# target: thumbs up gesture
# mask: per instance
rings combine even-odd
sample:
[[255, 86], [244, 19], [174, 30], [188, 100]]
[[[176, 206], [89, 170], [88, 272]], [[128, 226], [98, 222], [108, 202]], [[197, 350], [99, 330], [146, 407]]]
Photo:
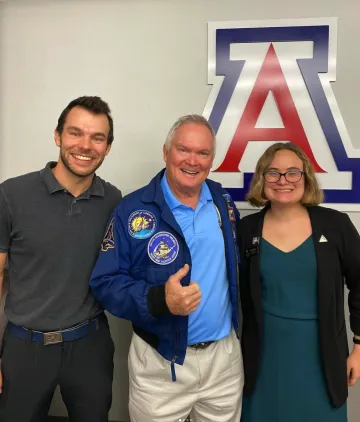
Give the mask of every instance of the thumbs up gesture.
[[198, 307], [202, 295], [199, 286], [196, 282], [190, 282], [189, 286], [182, 287], [181, 280], [189, 272], [189, 265], [186, 264], [174, 274], [170, 276], [165, 285], [165, 299], [170, 312], [175, 315], [180, 315], [184, 316], [188, 315]]

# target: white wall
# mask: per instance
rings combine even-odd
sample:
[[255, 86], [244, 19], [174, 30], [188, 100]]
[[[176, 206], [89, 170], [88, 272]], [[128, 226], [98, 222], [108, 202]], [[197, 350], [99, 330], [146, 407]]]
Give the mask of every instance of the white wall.
[[[191, 112], [201, 113], [211, 88], [207, 84], [207, 22], [214, 21], [257, 19], [318, 17], [338, 17], [338, 50], [337, 81], [333, 88], [353, 143], [360, 148], [360, 141], [357, 137], [360, 61], [356, 48], [360, 35], [359, 17], [360, 5], [359, 0], [271, 0], [78, 0], [10, 0], [1, 6], [0, 27], [0, 180], [43, 167], [48, 160], [58, 158], [52, 135], [59, 113], [70, 100], [80, 95], [99, 95], [109, 102], [115, 122], [115, 139], [112, 150], [99, 173], [127, 193], [145, 184], [162, 166], [161, 150], [166, 132], [178, 116]], [[113, 420], [127, 420], [127, 352], [131, 331], [128, 324], [111, 318], [111, 326], [116, 345], [114, 400], [111, 416]], [[350, 391], [349, 410], [349, 421], [354, 422], [360, 419], [360, 385]], [[52, 408], [53, 414], [64, 414], [63, 405], [57, 396]], [[351, 218], [360, 230], [360, 214], [352, 213]]]

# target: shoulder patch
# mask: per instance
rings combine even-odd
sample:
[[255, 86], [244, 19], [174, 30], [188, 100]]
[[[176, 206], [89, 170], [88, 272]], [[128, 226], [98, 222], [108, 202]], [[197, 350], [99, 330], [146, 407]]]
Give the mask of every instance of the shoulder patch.
[[236, 221], [235, 214], [234, 210], [232, 206], [228, 205], [228, 210], [229, 218], [231, 222], [235, 222]]
[[108, 227], [101, 245], [101, 251], [105, 252], [109, 249], [115, 248], [114, 231], [114, 217], [113, 217], [110, 222]]
[[223, 196], [225, 200], [227, 203], [231, 202], [232, 198], [231, 198], [230, 194], [226, 193], [224, 194], [223, 195]]

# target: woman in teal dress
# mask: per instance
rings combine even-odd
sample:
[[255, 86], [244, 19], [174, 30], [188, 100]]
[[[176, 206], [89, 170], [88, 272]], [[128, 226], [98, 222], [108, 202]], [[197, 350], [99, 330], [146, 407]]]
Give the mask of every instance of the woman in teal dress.
[[[252, 205], [266, 206], [261, 212], [243, 218], [238, 229], [239, 244], [242, 256], [240, 285], [243, 314], [243, 333], [242, 340], [244, 360], [245, 384], [241, 422], [347, 422], [346, 399], [348, 385], [354, 385], [360, 376], [360, 237], [347, 216], [336, 211], [316, 206], [322, 201], [322, 195], [309, 160], [300, 148], [290, 143], [279, 143], [270, 147], [259, 160], [250, 188], [248, 199]], [[350, 290], [349, 299], [351, 327], [355, 333], [353, 351], [348, 358], [344, 311], [344, 277]], [[351, 249], [347, 246], [348, 242], [353, 245]]]

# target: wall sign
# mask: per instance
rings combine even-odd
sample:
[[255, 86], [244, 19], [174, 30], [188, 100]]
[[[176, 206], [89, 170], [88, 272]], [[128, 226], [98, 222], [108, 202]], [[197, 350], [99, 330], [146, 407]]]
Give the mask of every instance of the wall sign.
[[221, 182], [241, 208], [249, 208], [244, 199], [258, 158], [267, 147], [277, 141], [292, 141], [302, 147], [311, 160], [325, 194], [325, 204], [344, 211], [360, 211], [360, 150], [353, 148], [330, 83], [336, 81], [337, 33], [337, 18], [270, 21], [230, 22], [208, 23], [208, 83], [213, 86], [203, 112], [217, 134], [217, 152], [211, 177]]

